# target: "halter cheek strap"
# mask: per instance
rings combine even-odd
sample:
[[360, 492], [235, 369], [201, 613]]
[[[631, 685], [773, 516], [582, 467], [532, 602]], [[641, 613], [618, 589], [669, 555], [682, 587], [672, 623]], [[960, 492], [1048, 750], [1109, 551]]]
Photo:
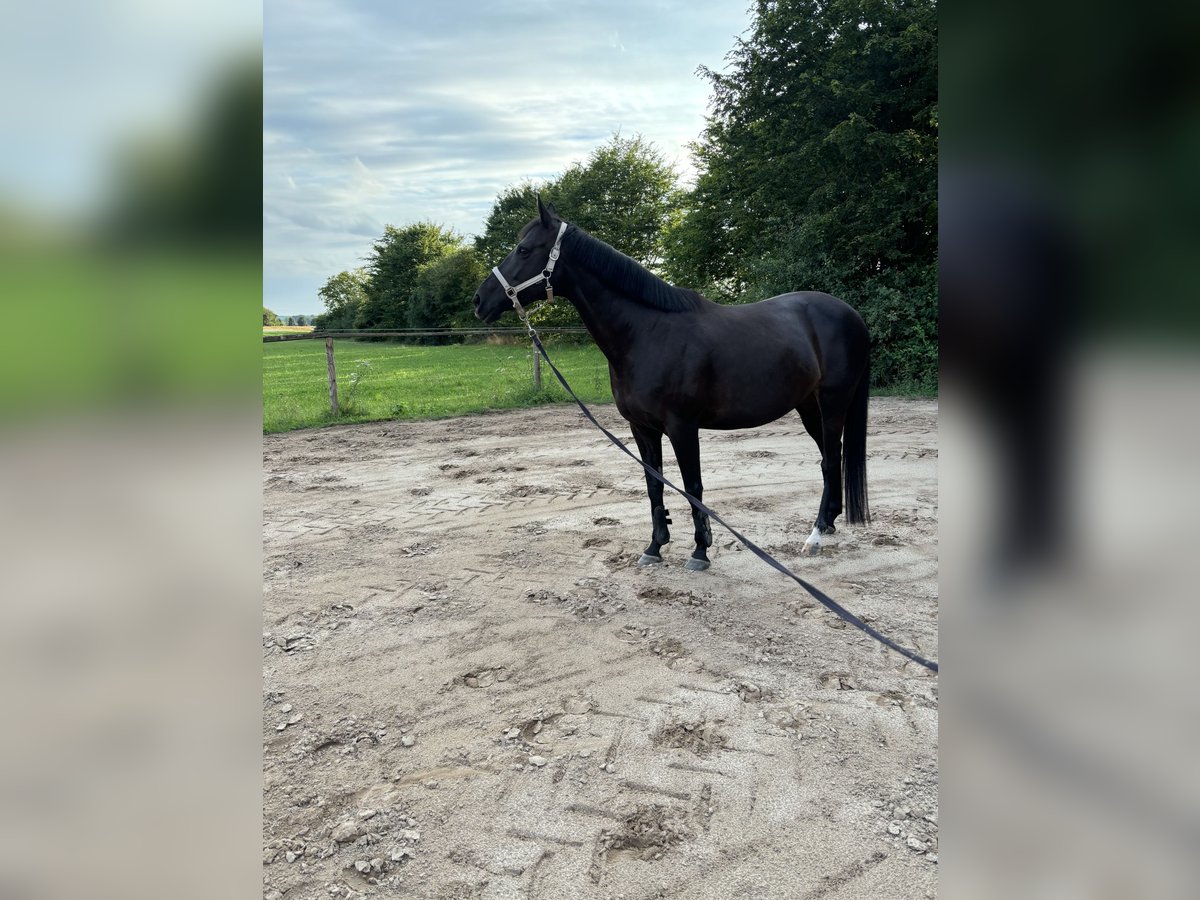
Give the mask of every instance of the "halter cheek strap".
[[515, 286], [509, 284], [498, 267], [493, 267], [492, 271], [505, 291], [519, 317], [524, 321], [528, 316], [518, 298], [518, 294], [526, 288], [544, 279], [546, 291], [546, 301], [551, 302], [555, 299], [550, 279], [561, 252], [561, 242], [569, 223], [561, 222], [559, 231], [545, 267], [542, 272]]

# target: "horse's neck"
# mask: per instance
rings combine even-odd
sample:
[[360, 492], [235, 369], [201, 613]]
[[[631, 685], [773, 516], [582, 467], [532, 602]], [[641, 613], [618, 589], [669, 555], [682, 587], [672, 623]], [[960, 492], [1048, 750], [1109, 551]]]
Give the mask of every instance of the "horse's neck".
[[635, 301], [618, 293], [589, 272], [574, 273], [570, 297], [586, 327], [607, 359], [619, 366], [633, 345], [635, 337], [642, 329], [642, 321], [651, 311]]

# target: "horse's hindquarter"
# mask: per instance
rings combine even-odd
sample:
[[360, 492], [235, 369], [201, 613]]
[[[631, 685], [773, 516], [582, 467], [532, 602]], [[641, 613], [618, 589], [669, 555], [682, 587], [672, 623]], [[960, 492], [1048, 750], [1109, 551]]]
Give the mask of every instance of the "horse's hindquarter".
[[856, 385], [866, 366], [868, 359], [869, 337], [866, 326], [858, 312], [847, 303], [831, 295], [818, 292], [794, 292], [766, 300], [762, 304], [775, 304], [789, 310], [801, 322], [809, 344], [817, 355], [821, 372], [820, 377], [823, 384], [846, 383], [851, 389]]

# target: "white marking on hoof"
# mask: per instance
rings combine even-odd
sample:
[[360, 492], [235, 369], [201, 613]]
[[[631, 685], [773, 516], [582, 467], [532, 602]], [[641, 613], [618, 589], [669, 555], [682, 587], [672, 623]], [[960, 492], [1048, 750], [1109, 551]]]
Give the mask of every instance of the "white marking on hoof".
[[697, 559], [693, 558], [689, 558], [685, 565], [685, 569], [693, 571], [703, 571], [708, 569], [711, 565], [710, 561]]
[[815, 527], [802, 548], [801, 555], [807, 557], [819, 555], [821, 547], [820, 532], [819, 528]]
[[639, 559], [637, 564], [640, 566], [647, 566], [658, 565], [663, 562], [661, 556], [654, 556], [644, 553]]

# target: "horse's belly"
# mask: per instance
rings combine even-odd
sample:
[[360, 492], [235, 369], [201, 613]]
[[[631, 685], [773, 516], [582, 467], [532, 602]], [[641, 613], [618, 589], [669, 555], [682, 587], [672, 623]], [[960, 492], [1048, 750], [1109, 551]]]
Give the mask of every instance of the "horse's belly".
[[692, 396], [685, 400], [665, 392], [648, 394], [613, 390], [617, 408], [625, 419], [635, 424], [662, 429], [673, 419], [694, 424], [699, 428], [711, 430], [733, 430], [758, 427], [776, 421], [794, 410], [796, 405], [788, 398], [772, 402], [712, 403]]
[[699, 427], [711, 430], [734, 430], [759, 427], [775, 421], [790, 413], [794, 407], [782, 408], [730, 410], [719, 413], [701, 417]]

